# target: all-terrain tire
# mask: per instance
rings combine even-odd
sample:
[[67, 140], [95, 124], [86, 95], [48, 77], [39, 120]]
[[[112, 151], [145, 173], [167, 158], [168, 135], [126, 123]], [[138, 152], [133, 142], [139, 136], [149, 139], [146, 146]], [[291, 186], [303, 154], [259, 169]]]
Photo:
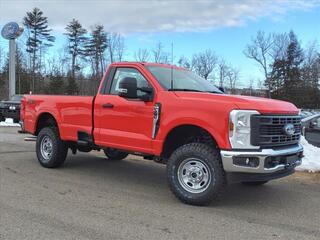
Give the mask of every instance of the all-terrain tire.
[[126, 158], [129, 154], [125, 152], [120, 151], [116, 149], [111, 148], [108, 148], [104, 149], [104, 152], [108, 159], [113, 160], [122, 160]]
[[36, 152], [39, 163], [44, 167], [49, 168], [53, 168], [60, 167], [64, 162], [66, 158], [68, 152], [68, 148], [65, 142], [60, 139], [59, 132], [57, 128], [55, 127], [46, 127], [42, 129], [41, 130], [37, 137], [36, 148]]
[[[213, 201], [217, 200], [226, 186], [226, 179], [221, 160], [219, 150], [202, 143], [191, 143], [182, 146], [175, 150], [170, 157], [167, 163], [167, 179], [171, 190], [178, 199], [185, 203], [193, 205], [207, 205]], [[198, 171], [198, 176], [210, 175], [210, 180], [207, 180], [205, 185], [201, 182], [204, 178], [194, 185], [204, 189], [194, 191], [192, 188], [193, 174]], [[194, 172], [189, 170], [192, 169], [192, 164], [196, 167]], [[190, 168], [186, 170], [183, 166], [189, 166]], [[188, 175], [191, 179], [189, 184]], [[198, 167], [200, 171], [196, 170]], [[181, 180], [186, 178], [188, 180]], [[190, 183], [189, 189], [187, 187]], [[204, 187], [201, 187], [202, 183]], [[201, 167], [202, 169], [202, 175], [201, 172]]]

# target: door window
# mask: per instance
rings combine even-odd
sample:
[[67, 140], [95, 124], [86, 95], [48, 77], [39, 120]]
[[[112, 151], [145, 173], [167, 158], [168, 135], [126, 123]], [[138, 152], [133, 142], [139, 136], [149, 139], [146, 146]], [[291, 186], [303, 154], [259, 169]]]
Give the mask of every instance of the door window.
[[[116, 72], [113, 79], [110, 92], [111, 95], [118, 95], [119, 89], [119, 82], [124, 78], [128, 77], [132, 77], [137, 79], [137, 86], [138, 88], [147, 87], [151, 87], [149, 83], [148, 82], [138, 70], [133, 68], [117, 68]], [[145, 94], [145, 93], [139, 90], [137, 92], [137, 96], [139, 97]]]

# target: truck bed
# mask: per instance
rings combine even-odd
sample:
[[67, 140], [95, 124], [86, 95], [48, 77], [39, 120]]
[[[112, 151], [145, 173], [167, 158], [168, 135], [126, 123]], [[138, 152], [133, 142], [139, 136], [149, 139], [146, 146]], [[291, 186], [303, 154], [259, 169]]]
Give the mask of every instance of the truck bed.
[[86, 96], [41, 95], [25, 95], [22, 101], [23, 108], [21, 112], [21, 116], [24, 120], [24, 127], [27, 132], [35, 133], [36, 129], [37, 123], [43, 114], [51, 114], [56, 120], [58, 124], [61, 138], [62, 140], [76, 141], [77, 137], [78, 131], [83, 131], [91, 134], [93, 125], [92, 114], [93, 101], [94, 97]]

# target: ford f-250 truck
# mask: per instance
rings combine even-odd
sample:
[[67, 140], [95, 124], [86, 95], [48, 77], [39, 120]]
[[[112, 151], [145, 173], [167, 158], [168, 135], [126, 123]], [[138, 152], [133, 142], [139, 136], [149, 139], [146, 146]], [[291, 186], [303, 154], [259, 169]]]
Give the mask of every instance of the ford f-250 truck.
[[171, 190], [179, 199], [188, 204], [206, 205], [219, 196], [227, 183], [240, 182], [250, 185], [261, 185], [270, 180], [290, 175], [301, 162], [303, 150], [299, 143], [301, 126], [298, 110], [293, 104], [287, 102], [261, 98], [227, 95], [208, 81], [185, 69], [169, 65], [133, 62], [111, 63], [102, 80], [95, 97], [71, 96], [26, 95], [22, 100], [21, 115], [22, 129], [36, 136], [36, 154], [41, 165], [48, 168], [60, 167], [64, 162], [69, 148], [74, 154], [78, 151], [104, 150], [108, 159], [123, 160], [129, 153], [139, 155], [166, 164], [168, 182]]

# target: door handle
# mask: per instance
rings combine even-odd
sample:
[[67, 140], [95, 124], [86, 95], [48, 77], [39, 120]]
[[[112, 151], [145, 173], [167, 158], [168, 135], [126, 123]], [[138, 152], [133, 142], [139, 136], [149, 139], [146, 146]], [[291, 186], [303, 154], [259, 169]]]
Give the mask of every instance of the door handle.
[[110, 103], [105, 103], [107, 104], [103, 104], [102, 107], [105, 108], [113, 108], [114, 106], [114, 105]]

